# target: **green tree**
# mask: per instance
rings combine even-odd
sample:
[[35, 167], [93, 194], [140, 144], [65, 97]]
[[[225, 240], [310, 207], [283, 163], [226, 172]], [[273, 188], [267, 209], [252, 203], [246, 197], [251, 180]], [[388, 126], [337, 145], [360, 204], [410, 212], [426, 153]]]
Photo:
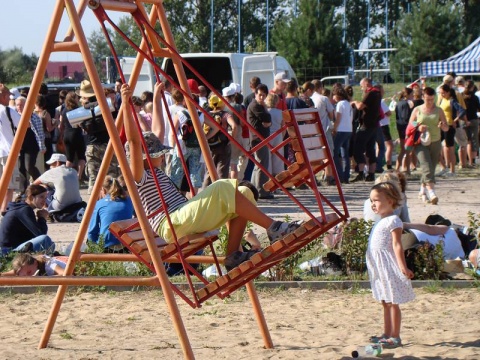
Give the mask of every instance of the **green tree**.
[[0, 80], [3, 82], [16, 84], [27, 83], [27, 84], [31, 82], [36, 65], [38, 62], [38, 58], [35, 54], [27, 55], [23, 53], [21, 48], [14, 47], [14, 48], [4, 51], [0, 51]]
[[335, 15], [335, 10], [341, 1], [322, 1], [319, 7], [313, 6], [311, 0], [300, 0], [298, 4], [298, 12], [297, 16], [293, 16], [293, 9], [282, 17], [276, 20], [275, 26], [273, 30], [272, 41], [275, 48], [278, 52], [288, 60], [294, 69], [305, 68], [337, 67], [346, 66], [348, 63], [348, 57], [346, 48], [342, 41], [342, 23], [340, 15]]
[[[213, 52], [242, 52], [246, 49], [258, 51], [265, 51], [266, 17], [266, 2], [262, 0], [252, 0], [245, 2], [241, 1], [241, 49], [238, 48], [238, 2], [229, 0], [215, 0], [213, 4]], [[209, 52], [211, 48], [211, 1], [201, 0], [186, 2], [181, 2], [174, 0], [165, 0], [164, 5], [172, 32], [179, 52]], [[270, 0], [269, 5], [271, 24], [275, 22], [278, 0]]]
[[433, 61], [446, 58], [454, 54], [463, 48], [466, 44], [464, 31], [463, 27], [459, 25], [457, 16], [451, 16], [455, 9], [455, 4], [451, 1], [443, 1], [442, 4], [438, 1], [420, 0], [410, 14], [406, 14], [402, 20], [398, 21], [395, 27], [391, 38], [393, 46], [399, 49], [392, 57], [391, 64], [395, 72], [401, 72], [404, 65], [415, 65], [425, 61]]

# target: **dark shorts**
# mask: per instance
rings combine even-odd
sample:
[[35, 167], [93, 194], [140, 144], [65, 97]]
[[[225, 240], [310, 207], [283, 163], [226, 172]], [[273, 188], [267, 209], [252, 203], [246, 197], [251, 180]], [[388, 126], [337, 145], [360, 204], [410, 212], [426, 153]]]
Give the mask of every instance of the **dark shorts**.
[[456, 131], [454, 127], [453, 126], [449, 126], [449, 130], [445, 132], [444, 133], [445, 146], [447, 147], [451, 147], [455, 146], [455, 135]]
[[390, 134], [390, 129], [389, 125], [384, 125], [383, 127], [382, 125], [382, 130], [384, 138], [384, 141], [391, 141], [392, 139], [391, 132]]
[[397, 124], [397, 129], [399, 137], [399, 139], [404, 140], [405, 140], [406, 136], [406, 129], [408, 125], [403, 125]]
[[78, 128], [71, 129], [66, 129], [64, 135], [64, 140], [67, 160], [74, 163], [75, 159], [86, 161], [85, 151], [86, 153], [86, 147], [82, 131], [82, 129]]

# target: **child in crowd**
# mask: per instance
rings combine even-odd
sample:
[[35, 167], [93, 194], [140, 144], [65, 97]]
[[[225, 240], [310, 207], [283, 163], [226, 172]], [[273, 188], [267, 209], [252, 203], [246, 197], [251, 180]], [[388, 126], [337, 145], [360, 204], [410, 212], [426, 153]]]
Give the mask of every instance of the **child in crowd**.
[[380, 221], [376, 223], [371, 232], [369, 239], [366, 257], [369, 276], [373, 295], [375, 299], [382, 302], [384, 313], [384, 335], [369, 338], [373, 342], [381, 343], [384, 348], [393, 348], [402, 346], [400, 335], [401, 321], [401, 311], [399, 305], [413, 300], [415, 296], [410, 281], [413, 276], [413, 272], [407, 268], [401, 238], [403, 224], [400, 218], [394, 214], [394, 209], [402, 205], [403, 197], [397, 183], [389, 182], [383, 182], [375, 185], [371, 188], [370, 198], [373, 211], [381, 217]]
[[16, 255], [12, 261], [12, 270], [2, 273], [1, 276], [40, 276], [47, 275], [45, 276], [63, 275], [68, 259], [66, 256], [56, 256], [52, 257], [45, 255], [33, 255], [25, 253], [21, 253]]
[[[161, 92], [165, 86], [161, 83], [155, 86], [152, 130], [159, 128], [156, 136], [152, 133], [144, 133], [143, 135], [153, 168], [151, 169], [142, 150], [141, 134], [137, 131], [130, 108], [124, 107], [125, 125], [125, 130], [127, 141], [125, 145], [126, 153], [139, 194], [145, 211], [153, 230], [168, 242], [172, 242], [176, 233], [177, 239], [189, 234], [201, 233], [217, 229], [226, 223], [229, 234], [226, 255], [225, 265], [227, 270], [231, 270], [254, 255], [257, 251], [241, 252], [240, 243], [249, 220], [266, 229], [271, 243], [272, 243], [298, 228], [299, 224], [275, 221], [266, 215], [257, 208], [252, 190], [246, 186], [238, 186], [237, 179], [224, 179], [216, 181], [190, 200], [185, 198], [160, 168], [165, 150], [159, 139], [164, 139], [164, 124], [162, 114]], [[168, 224], [156, 186], [157, 180], [166, 203], [173, 229]], [[123, 84], [121, 89], [122, 101], [127, 103], [132, 94], [132, 90], [127, 84]]]

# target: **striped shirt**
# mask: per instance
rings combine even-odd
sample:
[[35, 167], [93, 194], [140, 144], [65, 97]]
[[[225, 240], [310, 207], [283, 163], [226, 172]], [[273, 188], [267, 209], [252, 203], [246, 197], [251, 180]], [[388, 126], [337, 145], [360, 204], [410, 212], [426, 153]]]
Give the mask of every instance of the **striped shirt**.
[[[153, 230], [158, 233], [159, 226], [165, 217], [165, 212], [163, 209], [155, 215], [149, 218], [149, 215], [160, 210], [163, 205], [159, 194], [158, 193], [153, 175], [150, 169], [144, 171], [142, 178], [136, 185], [144, 209]], [[178, 190], [171, 180], [160, 169], [156, 168], [155, 171], [156, 176], [169, 213], [171, 213], [177, 209], [188, 200], [178, 191]]]

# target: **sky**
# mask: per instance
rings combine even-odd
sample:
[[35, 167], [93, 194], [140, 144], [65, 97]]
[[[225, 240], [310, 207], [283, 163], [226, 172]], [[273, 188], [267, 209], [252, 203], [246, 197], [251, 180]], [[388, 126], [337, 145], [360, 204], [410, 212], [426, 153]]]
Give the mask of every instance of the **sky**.
[[[47, 33], [50, 21], [56, 4], [56, 0], [22, 0], [8, 1], [2, 0], [0, 6], [2, 17], [2, 28], [4, 29], [0, 34], [0, 49], [4, 51], [16, 47], [21, 48], [23, 52], [28, 55], [34, 53], [39, 56], [42, 50]], [[93, 31], [100, 30], [100, 24], [91, 10], [87, 7], [81, 23], [87, 39]], [[56, 52], [51, 55], [50, 59], [54, 61], [76, 61], [81, 60], [81, 56], [77, 53], [67, 52]], [[70, 23], [66, 12], [64, 12], [56, 40], [62, 40], [66, 33]], [[108, 12], [108, 14], [114, 22], [118, 22], [121, 17], [128, 16], [124, 13], [114, 12]], [[80, 1], [74, 1], [76, 5]]]

